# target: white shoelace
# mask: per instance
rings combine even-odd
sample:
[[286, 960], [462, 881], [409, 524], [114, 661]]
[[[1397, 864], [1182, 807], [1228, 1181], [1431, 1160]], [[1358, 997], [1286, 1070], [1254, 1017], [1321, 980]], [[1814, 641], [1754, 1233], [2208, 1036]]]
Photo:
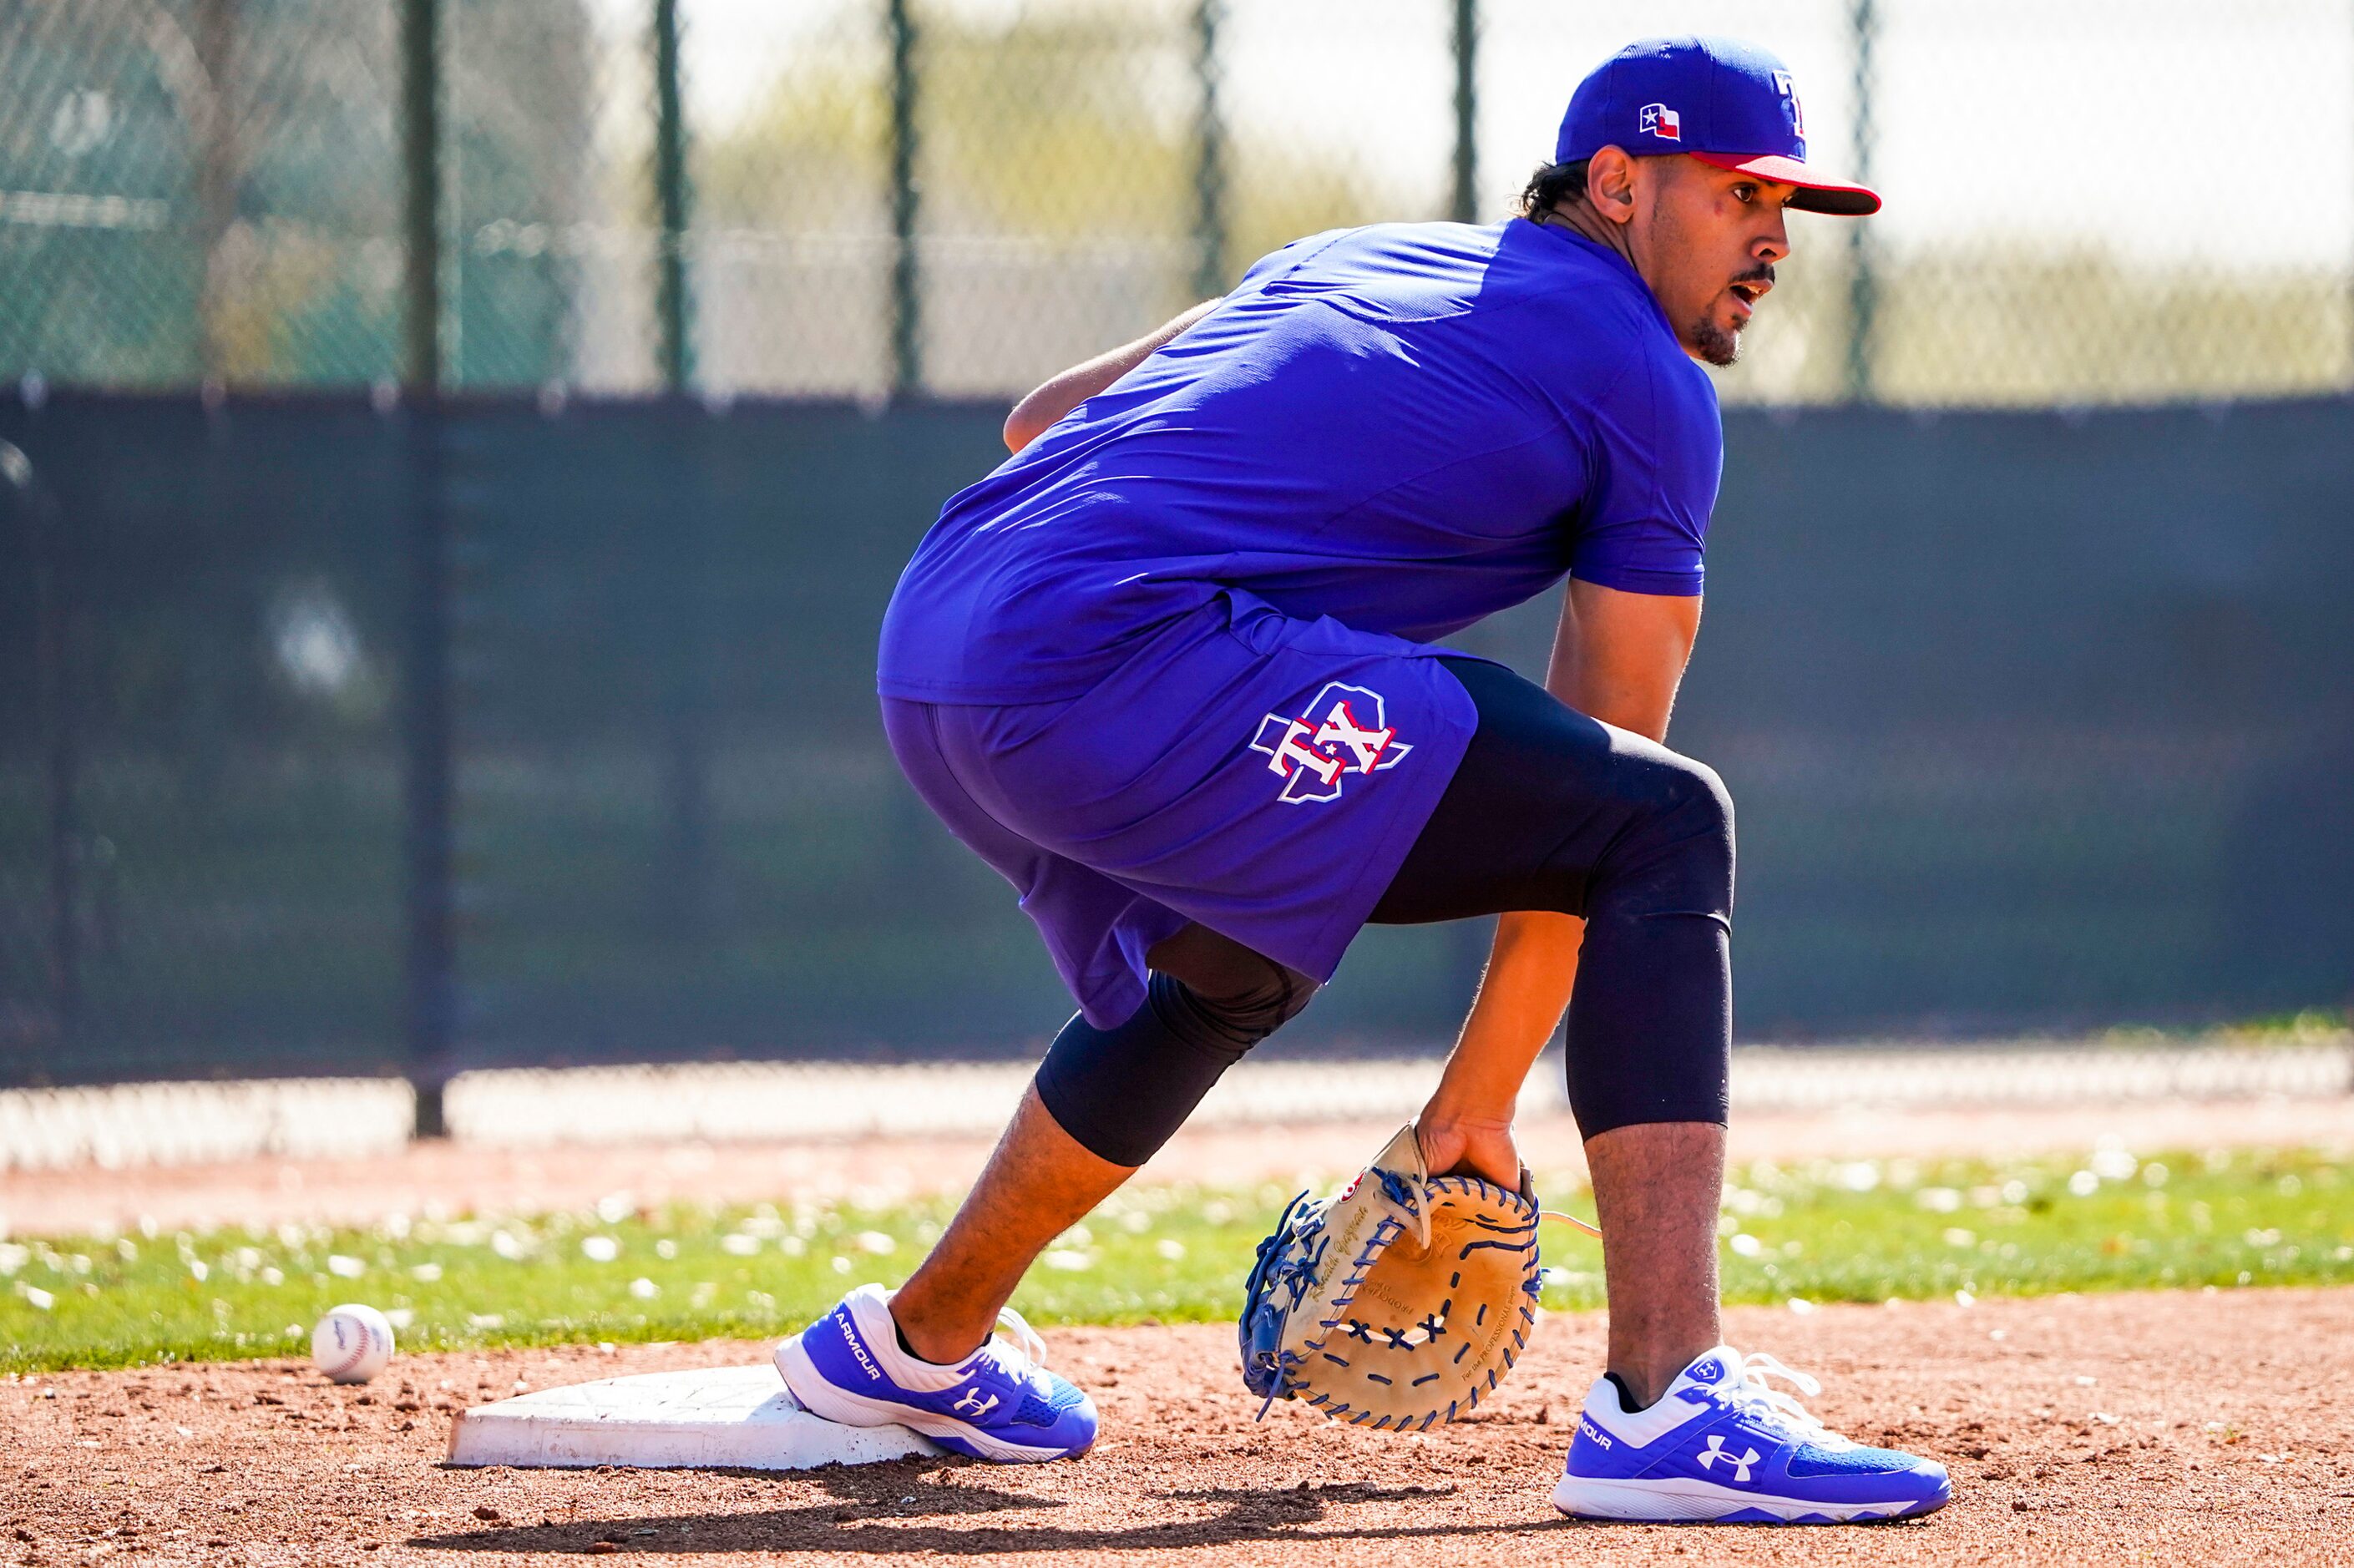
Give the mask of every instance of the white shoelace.
[[[1741, 1363], [1741, 1382], [1725, 1389], [1725, 1398], [1752, 1417], [1795, 1440], [1834, 1450], [1856, 1447], [1854, 1441], [1829, 1428], [1803, 1406], [1798, 1396], [1815, 1397], [1822, 1391], [1818, 1379], [1790, 1368], [1767, 1352], [1748, 1354]], [[1771, 1387], [1768, 1379], [1785, 1379], [1797, 1390], [1797, 1395]]]
[[1020, 1377], [1028, 1372], [1046, 1367], [1046, 1350], [1043, 1340], [1016, 1310], [1009, 1306], [1001, 1309], [998, 1319], [998, 1328], [1004, 1331], [993, 1337], [982, 1351], [1011, 1375]]

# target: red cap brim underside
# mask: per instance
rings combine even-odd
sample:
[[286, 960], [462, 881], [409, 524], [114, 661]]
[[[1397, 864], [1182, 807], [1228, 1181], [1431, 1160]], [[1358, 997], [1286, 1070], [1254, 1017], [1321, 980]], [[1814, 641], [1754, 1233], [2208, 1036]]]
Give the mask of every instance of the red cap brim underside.
[[1863, 185], [1826, 180], [1811, 172], [1806, 163], [1778, 155], [1752, 155], [1696, 153], [1691, 155], [1707, 164], [1728, 170], [1751, 174], [1766, 180], [1797, 186], [1798, 190], [1787, 205], [1793, 209], [1840, 216], [1869, 216], [1881, 210], [1882, 197]]

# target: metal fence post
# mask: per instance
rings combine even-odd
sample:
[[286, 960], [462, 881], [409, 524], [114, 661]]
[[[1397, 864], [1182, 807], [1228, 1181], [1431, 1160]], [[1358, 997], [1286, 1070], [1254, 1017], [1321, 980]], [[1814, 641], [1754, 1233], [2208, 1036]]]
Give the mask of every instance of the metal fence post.
[[679, 463], [672, 488], [676, 503], [662, 607], [668, 668], [662, 724], [669, 832], [656, 894], [665, 928], [683, 937], [701, 936], [710, 917], [710, 748], [705, 720], [711, 651], [702, 596], [709, 525], [702, 413], [683, 399], [693, 379], [692, 302], [686, 267], [690, 209], [677, 0], [653, 0], [653, 39], [657, 119], [654, 174], [662, 233], [658, 296], [661, 376], [684, 427], [663, 458]]
[[907, 396], [919, 390], [923, 376], [922, 355], [921, 281], [917, 243], [920, 196], [916, 175], [917, 143], [917, 112], [919, 84], [915, 56], [919, 38], [910, 0], [887, 0], [885, 19], [890, 58], [890, 141], [891, 218], [894, 242], [891, 307], [892, 384], [895, 396]]
[[80, 809], [80, 736], [77, 670], [77, 619], [72, 593], [60, 557], [63, 543], [56, 503], [28, 472], [26, 497], [29, 519], [39, 541], [37, 585], [41, 696], [46, 720], [51, 862], [52, 989], [59, 1044], [70, 1045], [78, 1036], [82, 1010], [83, 982], [80, 927], [81, 885], [86, 842]]
[[[1871, 402], [1876, 395], [1874, 370], [1878, 279], [1871, 223], [1851, 220], [1845, 226], [1849, 257], [1849, 315], [1845, 374], [1845, 394], [1850, 402]], [[1850, 12], [1854, 104], [1850, 161], [1853, 180], [1868, 185], [1875, 134], [1874, 102], [1876, 78], [1873, 53], [1877, 26], [1875, 0], [1852, 0]]]
[[405, 0], [402, 19], [406, 266], [403, 366], [409, 483], [409, 593], [404, 666], [404, 855], [407, 886], [405, 1057], [416, 1097], [415, 1137], [446, 1137], [444, 1090], [451, 1071], [455, 993], [451, 908], [451, 772], [448, 537], [441, 473], [441, 93], [439, 0]]
[[1455, 69], [1453, 101], [1455, 122], [1451, 216], [1458, 223], [1477, 223], [1479, 211], [1477, 129], [1477, 95], [1479, 0], [1454, 0], [1452, 48]]
[[655, 0], [653, 10], [653, 46], [657, 104], [657, 129], [654, 175], [662, 234], [658, 283], [661, 376], [666, 391], [684, 392], [693, 378], [691, 303], [686, 269], [689, 210], [684, 117], [682, 98], [678, 0]]
[[224, 321], [228, 269], [222, 247], [236, 217], [239, 160], [234, 83], [240, 0], [199, 0], [194, 17], [194, 44], [202, 76], [203, 124], [191, 128], [198, 141], [196, 178], [199, 232], [199, 374], [208, 384], [222, 381], [229, 369]]
[[404, 327], [401, 374], [405, 392], [413, 399], [429, 399], [438, 394], [440, 378], [440, 89], [438, 56], [440, 0], [403, 0], [401, 39], [403, 82], [402, 152], [404, 184]]
[[[58, 507], [24, 452], [13, 443], [0, 440], [0, 480], [12, 502], [8, 507], [24, 538], [33, 595], [37, 724], [41, 741], [48, 835], [48, 978], [52, 1045], [69, 1051], [78, 1031], [82, 991], [80, 912], [84, 837], [79, 811], [79, 726], [76, 722], [75, 633], [72, 600], [62, 562], [62, 533]], [[37, 1062], [0, 1062], [0, 1081], [29, 1082]]]
[[1191, 293], [1198, 300], [1222, 296], [1227, 290], [1226, 138], [1219, 97], [1220, 73], [1218, 29], [1223, 17], [1223, 0], [1197, 0], [1193, 16], [1194, 66], [1199, 95], [1193, 186], [1195, 204], [1193, 235], [1195, 255]]
[[701, 940], [712, 930], [719, 916], [719, 864], [713, 852], [716, 831], [713, 785], [719, 630], [713, 622], [723, 609], [712, 589], [716, 526], [712, 472], [722, 422], [689, 398], [673, 397], [664, 423], [675, 423], [656, 460], [669, 475], [670, 519], [658, 577], [647, 584], [663, 645], [657, 658], [663, 684], [658, 739], [662, 762], [665, 831], [651, 903], [670, 941]]

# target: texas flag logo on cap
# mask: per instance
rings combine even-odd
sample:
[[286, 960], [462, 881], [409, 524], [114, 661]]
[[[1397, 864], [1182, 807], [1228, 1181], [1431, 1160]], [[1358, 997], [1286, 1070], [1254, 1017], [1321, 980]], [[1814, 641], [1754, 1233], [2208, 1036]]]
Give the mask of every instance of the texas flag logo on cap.
[[1662, 103], [1651, 103], [1639, 110], [1638, 130], [1641, 133], [1654, 135], [1663, 140], [1681, 141], [1681, 122], [1677, 111]]

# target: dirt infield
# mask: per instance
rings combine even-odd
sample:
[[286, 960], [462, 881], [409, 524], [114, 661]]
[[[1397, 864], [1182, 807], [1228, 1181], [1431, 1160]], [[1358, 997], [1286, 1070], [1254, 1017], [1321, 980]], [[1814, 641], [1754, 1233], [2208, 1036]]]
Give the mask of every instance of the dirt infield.
[[[257, 1159], [206, 1164], [0, 1171], [0, 1234], [51, 1235], [154, 1223], [167, 1229], [218, 1224], [374, 1223], [391, 1213], [527, 1213], [585, 1208], [617, 1192], [640, 1203], [858, 1198], [882, 1204], [968, 1186], [988, 1154], [991, 1138], [945, 1136], [817, 1141], [648, 1143], [517, 1150], [457, 1143], [413, 1145], [396, 1154], [345, 1160]], [[2087, 1150], [2106, 1140], [2143, 1153], [2182, 1149], [2349, 1145], [2354, 1122], [2346, 1098], [2178, 1100], [2033, 1107], [1867, 1107], [1739, 1114], [1732, 1124], [1733, 1160], [1963, 1155], [1988, 1159]], [[1235, 1185], [1352, 1173], [1396, 1130], [1396, 1121], [1330, 1121], [1293, 1127], [1204, 1128], [1184, 1129], [1144, 1169], [1140, 1181]], [[1583, 1174], [1582, 1150], [1574, 1122], [1558, 1114], [1522, 1118], [1522, 1152], [1548, 1181]]]
[[0, 1429], [9, 1439], [0, 1490], [0, 1563], [534, 1563], [591, 1552], [813, 1563], [953, 1557], [1039, 1563], [1188, 1562], [1520, 1564], [1534, 1560], [1677, 1563], [2347, 1563], [2354, 1486], [2354, 1292], [2247, 1290], [1789, 1311], [1736, 1309], [1727, 1330], [1744, 1349], [1768, 1349], [1828, 1381], [1817, 1411], [1852, 1434], [1941, 1457], [1956, 1474], [1957, 1502], [1922, 1522], [1828, 1530], [1603, 1526], [1559, 1520], [1545, 1501], [1602, 1343], [1598, 1317], [1550, 1317], [1503, 1395], [1469, 1423], [1420, 1438], [1352, 1432], [1287, 1405], [1255, 1426], [1227, 1332], [1214, 1326], [1059, 1331], [1048, 1336], [1056, 1362], [1093, 1388], [1107, 1417], [1105, 1441], [1084, 1461], [1021, 1469], [934, 1459], [779, 1477], [736, 1473], [447, 1471], [437, 1465], [458, 1405], [590, 1376], [757, 1360], [766, 1348], [738, 1342], [409, 1357], [366, 1390], [341, 1390], [286, 1362], [62, 1374], [0, 1385]]

